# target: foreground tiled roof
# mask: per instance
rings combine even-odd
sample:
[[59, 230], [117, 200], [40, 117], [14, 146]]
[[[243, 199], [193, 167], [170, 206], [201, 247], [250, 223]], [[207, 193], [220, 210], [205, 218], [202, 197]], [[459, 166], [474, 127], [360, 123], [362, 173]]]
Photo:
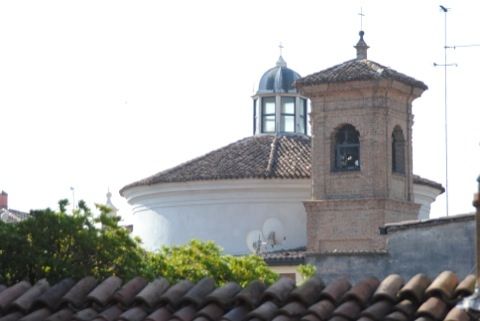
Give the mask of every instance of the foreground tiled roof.
[[[311, 172], [311, 137], [303, 135], [286, 135], [282, 136], [268, 135], [248, 137], [182, 164], [125, 186], [119, 191], [122, 196], [125, 190], [137, 186], [146, 186], [161, 183], [216, 180], [223, 179], [234, 179], [257, 178], [267, 179], [276, 178], [285, 179], [310, 178]], [[416, 175], [414, 175], [414, 183], [428, 185], [439, 190], [444, 191], [443, 187], [439, 184]]]
[[291, 279], [283, 278], [269, 287], [260, 282], [252, 282], [245, 289], [232, 282], [216, 289], [213, 279], [205, 278], [195, 284], [188, 281], [182, 281], [171, 285], [162, 277], [150, 282], [138, 277], [126, 282], [114, 276], [100, 282], [89, 276], [78, 281], [67, 279], [52, 285], [43, 279], [32, 286], [24, 280], [8, 288], [0, 285], [0, 321], [67, 321], [71, 320], [88, 321], [148, 321], [292, 321], [296, 320], [309, 321], [443, 321], [474, 321], [467, 313], [454, 307], [460, 299], [471, 294], [474, 287], [475, 278], [471, 275], [460, 281], [454, 273], [445, 271], [432, 280], [421, 274], [406, 280], [398, 275], [392, 274], [381, 280], [372, 277], [353, 284], [343, 277], [326, 284], [316, 275], [297, 288]]
[[150, 185], [160, 183], [228, 179], [251, 178], [260, 178], [264, 179], [277, 178], [309, 178], [311, 163], [310, 159], [311, 143], [310, 137], [303, 135], [261, 135], [248, 137], [168, 170], [156, 174], [126, 186], [119, 192], [123, 195], [124, 190], [135, 186]]
[[304, 86], [351, 81], [376, 80], [386, 79], [390, 80], [394, 80], [426, 90], [428, 87], [422, 82], [373, 61], [365, 59], [353, 59], [313, 74], [304, 77], [296, 81], [296, 86]]

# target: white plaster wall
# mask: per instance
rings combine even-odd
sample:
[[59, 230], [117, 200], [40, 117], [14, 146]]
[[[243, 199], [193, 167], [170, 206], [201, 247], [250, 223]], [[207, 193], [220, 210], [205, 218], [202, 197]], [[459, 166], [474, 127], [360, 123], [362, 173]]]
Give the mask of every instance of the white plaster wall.
[[310, 180], [281, 180], [245, 179], [241, 180], [226, 180], [199, 182], [156, 184], [158, 185], [135, 187], [127, 190], [123, 193], [133, 208], [133, 235], [141, 238], [146, 249], [154, 250], [164, 245], [181, 245], [192, 239], [213, 240], [231, 254], [244, 254], [249, 252], [246, 242], [246, 235], [253, 230], [261, 230], [265, 221], [270, 218], [276, 218], [282, 222], [285, 230], [286, 240], [273, 250], [298, 248], [306, 245], [306, 216], [302, 201], [310, 199]]
[[423, 220], [430, 218], [430, 213], [431, 205], [435, 200], [437, 196], [441, 194], [441, 190], [426, 185], [420, 184], [414, 184], [413, 190], [414, 192], [414, 199], [415, 203], [422, 205], [421, 206], [418, 217], [418, 219]]
[[[242, 180], [226, 180], [199, 182], [158, 184], [151, 186], [134, 187], [125, 191], [124, 195], [134, 209], [128, 223], [133, 224], [133, 235], [141, 238], [146, 249], [155, 250], [164, 245], [181, 245], [192, 239], [213, 240], [229, 254], [242, 254], [249, 253], [245, 240], [248, 233], [253, 230], [262, 230], [263, 223], [271, 217], [282, 221], [287, 239], [281, 244], [270, 250], [291, 249], [306, 246], [306, 214], [302, 202], [311, 198], [311, 187], [309, 179], [298, 180], [276, 179], [265, 180], [259, 179], [244, 179]], [[431, 204], [439, 193], [438, 189], [414, 183], [414, 198], [416, 203], [421, 204], [419, 219], [428, 218]]]

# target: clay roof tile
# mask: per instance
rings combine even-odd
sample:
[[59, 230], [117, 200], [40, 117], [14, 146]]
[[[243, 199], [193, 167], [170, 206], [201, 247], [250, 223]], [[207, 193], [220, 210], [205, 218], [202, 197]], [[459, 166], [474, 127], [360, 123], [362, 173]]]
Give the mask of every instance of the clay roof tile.
[[49, 309], [47, 308], [42, 308], [34, 311], [27, 315], [26, 315], [19, 320], [20, 321], [44, 321], [51, 313]]
[[49, 284], [46, 279], [42, 279], [37, 282], [30, 288], [13, 302], [11, 306], [26, 312], [30, 309], [37, 298], [49, 288]]
[[395, 311], [386, 316], [384, 320], [387, 321], [408, 321], [409, 319], [406, 315], [401, 312], [397, 311]]
[[288, 300], [297, 300], [304, 303], [308, 306], [319, 300], [321, 292], [325, 286], [324, 282], [320, 278], [319, 276], [313, 276], [302, 284], [300, 287], [294, 289], [290, 294]]
[[161, 307], [149, 315], [145, 320], [146, 321], [167, 321], [171, 318], [172, 314], [169, 309], [168, 309], [165, 307]]
[[112, 321], [117, 320], [117, 319], [122, 313], [123, 312], [119, 305], [113, 305], [108, 308], [104, 310], [99, 314], [96, 316], [96, 320], [108, 321]]
[[142, 277], [135, 277], [129, 281], [118, 290], [114, 295], [114, 299], [118, 302], [124, 306], [128, 306], [132, 304], [134, 300], [136, 295], [148, 284], [148, 281]]
[[328, 320], [330, 321], [352, 321], [352, 319], [347, 318], [343, 316], [337, 315], [333, 316], [333, 317]]
[[345, 318], [349, 320], [354, 320], [358, 318], [360, 314], [361, 310], [361, 306], [358, 301], [354, 300], [348, 300], [336, 308], [333, 313], [333, 316], [339, 316]]
[[475, 275], [469, 274], [471, 275], [466, 276], [455, 289], [454, 297], [466, 297], [471, 295], [474, 291], [476, 280], [476, 279]]
[[284, 306], [278, 310], [277, 314], [281, 314], [289, 316], [297, 319], [306, 313], [307, 309], [304, 303], [296, 301], [295, 301], [288, 303]]
[[221, 305], [220, 305], [216, 303], [211, 303], [207, 305], [197, 313], [197, 316], [204, 317], [212, 321], [217, 320], [224, 314], [224, 310]]
[[19, 311], [14, 311], [16, 312], [12, 312], [0, 318], [0, 321], [17, 321], [24, 315], [23, 313]]
[[445, 316], [447, 312], [447, 303], [441, 299], [437, 297], [431, 297], [419, 307], [416, 314], [419, 317], [429, 317], [435, 320], [442, 320]]
[[249, 313], [248, 316], [250, 319], [257, 318], [264, 321], [270, 321], [276, 313], [278, 309], [278, 306], [272, 301], [266, 301], [257, 308]]
[[423, 274], [417, 274], [408, 281], [402, 288], [399, 292], [399, 299], [408, 299], [418, 304], [424, 299], [425, 291], [431, 282], [427, 276]]
[[37, 306], [43, 306], [47, 307], [52, 310], [59, 306], [60, 302], [63, 297], [73, 286], [76, 282], [71, 278], [66, 278], [55, 284], [49, 288], [35, 300], [34, 305]]
[[446, 316], [443, 321], [470, 321], [471, 319], [467, 312], [465, 310], [454, 307], [454, 308], [450, 310], [450, 311]]
[[325, 321], [321, 319], [316, 316], [315, 314], [310, 313], [306, 315], [301, 318], [301, 321]]
[[196, 314], [196, 311], [195, 304], [191, 304], [183, 307], [174, 313], [172, 319], [170, 320], [188, 321], [192, 321]]
[[95, 288], [88, 294], [87, 299], [101, 306], [107, 305], [113, 298], [114, 293], [121, 287], [122, 281], [119, 277], [115, 276], [111, 276], [105, 280]]
[[364, 307], [366, 306], [372, 295], [377, 288], [380, 283], [378, 279], [371, 277], [359, 282], [347, 292], [343, 298], [343, 301], [349, 300], [353, 299], [360, 303], [361, 306]]
[[31, 284], [29, 282], [25, 281], [20, 281], [22, 282], [17, 283], [6, 289], [0, 293], [0, 309], [4, 311], [8, 308], [11, 303], [23, 294], [30, 288], [31, 288]]
[[397, 301], [397, 296], [399, 291], [404, 284], [403, 278], [397, 274], [391, 274], [384, 279], [380, 284], [375, 292], [373, 296], [373, 301], [384, 300], [388, 300], [393, 303]]
[[184, 296], [181, 301], [181, 305], [186, 305], [193, 304], [196, 308], [200, 308], [205, 302], [208, 295], [214, 290], [215, 286], [215, 282], [213, 278], [209, 277], [205, 277], [196, 283]]
[[431, 285], [427, 288], [426, 293], [427, 296], [437, 296], [441, 297], [445, 300], [449, 300], [453, 298], [455, 290], [459, 282], [458, 278], [453, 272], [449, 271], [444, 271], [437, 276], [433, 281]]
[[309, 307], [308, 310], [309, 312], [314, 314], [315, 316], [321, 320], [327, 320], [330, 315], [331, 315], [335, 308], [335, 306], [331, 301], [327, 300], [323, 300]]
[[295, 319], [287, 315], [281, 314], [282, 315], [278, 315], [273, 318], [272, 321], [288, 321], [295, 320]]
[[144, 320], [147, 315], [147, 313], [142, 307], [138, 306], [130, 309], [121, 314], [118, 319], [120, 321], [140, 321]]
[[422, 316], [418, 317], [412, 320], [417, 321], [435, 321], [434, 319], [428, 316]]
[[345, 278], [339, 278], [331, 282], [330, 282], [320, 294], [320, 298], [324, 298], [330, 300], [331, 302], [335, 304], [340, 301], [340, 300], [351, 287], [351, 285], [349, 281]]
[[410, 300], [405, 299], [396, 304], [394, 308], [395, 311], [398, 311], [402, 313], [408, 318], [409, 318], [414, 315], [415, 312], [417, 307], [414, 303]]
[[70, 321], [73, 315], [73, 311], [69, 308], [64, 308], [52, 314], [47, 318], [46, 317], [45, 321]]
[[233, 282], [229, 282], [223, 286], [214, 290], [207, 296], [206, 301], [209, 302], [214, 302], [224, 307], [226, 307], [234, 301], [235, 297], [242, 289], [237, 283]]
[[73, 316], [73, 320], [82, 321], [89, 321], [96, 317], [98, 314], [98, 312], [94, 309], [90, 307], [79, 311]]
[[166, 279], [162, 278], [158, 278], [151, 282], [136, 295], [135, 300], [136, 301], [144, 304], [151, 308], [155, 307], [160, 301], [162, 296], [169, 287], [169, 283]]
[[84, 307], [86, 303], [87, 294], [93, 290], [97, 284], [96, 279], [91, 276], [88, 276], [83, 278], [74, 285], [62, 298], [61, 302], [67, 304], [71, 307], [76, 309], [80, 309]]
[[391, 301], [389, 300], [381, 300], [383, 301], [378, 301], [375, 303], [371, 305], [361, 312], [361, 316], [370, 318], [371, 320], [378, 321], [383, 320], [384, 317], [391, 312], [392, 312], [393, 305]]
[[226, 321], [240, 321], [245, 320], [246, 317], [249, 311], [249, 309], [245, 306], [247, 305], [241, 305], [236, 307], [235, 307], [228, 312], [223, 316], [221, 320]]
[[204, 316], [198, 316], [194, 318], [193, 321], [215, 321]]
[[286, 277], [282, 277], [276, 282], [268, 288], [267, 288], [263, 294], [262, 299], [263, 302], [271, 300], [275, 302], [278, 305], [282, 305], [286, 300], [291, 291], [295, 288], [295, 282], [291, 279]]
[[246, 288], [245, 288], [239, 292], [235, 299], [237, 305], [244, 304], [248, 306], [252, 309], [256, 307], [260, 303], [261, 299], [266, 287], [264, 283], [260, 281], [256, 280], [249, 283]]
[[169, 304], [173, 306], [178, 306], [180, 303], [180, 301], [187, 292], [193, 287], [193, 283], [187, 280], [183, 280], [170, 287], [166, 292], [162, 294], [160, 298], [159, 303], [165, 304]]

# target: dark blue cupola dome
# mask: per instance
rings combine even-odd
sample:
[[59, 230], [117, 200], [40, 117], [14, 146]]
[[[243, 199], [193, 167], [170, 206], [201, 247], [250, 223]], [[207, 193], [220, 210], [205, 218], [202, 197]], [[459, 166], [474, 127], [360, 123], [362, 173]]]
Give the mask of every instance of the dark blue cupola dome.
[[282, 56], [280, 56], [275, 66], [264, 73], [260, 80], [259, 86], [257, 94], [268, 93], [294, 93], [297, 91], [293, 85], [294, 82], [301, 77], [298, 73], [293, 70], [288, 68], [286, 63]]
[[299, 74], [291, 69], [287, 68], [287, 65], [281, 54], [275, 67], [268, 70], [263, 74], [260, 80], [258, 90], [253, 97], [253, 112], [254, 116], [253, 123], [253, 131], [255, 135], [270, 134], [301, 134], [306, 135], [308, 132], [308, 105], [307, 98], [300, 95], [294, 86], [294, 82], [302, 77]]

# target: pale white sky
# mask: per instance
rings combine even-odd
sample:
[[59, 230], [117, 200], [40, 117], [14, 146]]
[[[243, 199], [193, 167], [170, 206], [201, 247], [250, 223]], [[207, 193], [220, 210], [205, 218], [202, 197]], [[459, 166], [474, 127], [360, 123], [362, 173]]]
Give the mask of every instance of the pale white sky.
[[[0, 1], [0, 110], [1, 132], [0, 188], [8, 192], [11, 208], [27, 211], [32, 208], [56, 207], [58, 199], [72, 197], [70, 186], [75, 187], [75, 199], [85, 199], [89, 204], [104, 202], [108, 187], [114, 195], [113, 202], [125, 213], [130, 209], [117, 192], [124, 185], [250, 135], [252, 131], [252, 95], [262, 73], [274, 65], [278, 57], [278, 43], [284, 44], [283, 55], [289, 66], [303, 76], [354, 58], [360, 23], [358, 13], [363, 6], [365, 39], [370, 47], [369, 58], [425, 82], [430, 88], [414, 104], [414, 173], [444, 183], [444, 87], [443, 68], [433, 68], [433, 62], [443, 63], [444, 14], [439, 11], [439, 3], [451, 8], [448, 18], [448, 38], [451, 45], [480, 44], [480, 2], [475, 0], [445, 1], [305, 1], [249, 1], [192, 0], [168, 1], [65, 1], [16, 1]], [[450, 214], [470, 212], [476, 177], [480, 172], [480, 105], [478, 84], [480, 47], [448, 50], [449, 62], [459, 63], [448, 70], [449, 160]], [[445, 214], [444, 196], [433, 206], [433, 216]]]

